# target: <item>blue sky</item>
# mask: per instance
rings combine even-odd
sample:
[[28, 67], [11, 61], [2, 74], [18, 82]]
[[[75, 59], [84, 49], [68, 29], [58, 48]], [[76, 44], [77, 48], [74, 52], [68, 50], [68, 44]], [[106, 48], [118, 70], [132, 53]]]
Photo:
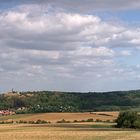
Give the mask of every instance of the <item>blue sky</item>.
[[140, 1], [134, 0], [119, 0], [114, 2], [113, 0], [79, 0], [75, 1], [63, 0], [36, 0], [32, 1], [22, 0], [20, 2], [17, 0], [9, 1], [11, 0], [0, 1], [0, 78], [0, 92], [10, 91], [13, 88], [18, 91], [33, 90], [49, 90], [72, 91], [105, 91], [120, 90], [139, 89], [140, 77], [140, 28]]
[[121, 20], [119, 21], [124, 22], [128, 24], [133, 24], [138, 25], [140, 21], [140, 11], [139, 9], [135, 10], [131, 9], [132, 10], [127, 10], [113, 11], [103, 11], [105, 12], [101, 11], [98, 11], [91, 13], [99, 16], [103, 19], [106, 20], [116, 19], [114, 20]]
[[134, 23], [137, 22], [135, 23], [140, 22], [140, 9], [136, 9], [138, 10], [128, 10], [117, 12], [115, 16], [117, 16], [122, 20], [126, 21], [127, 23], [127, 21], [130, 22]]

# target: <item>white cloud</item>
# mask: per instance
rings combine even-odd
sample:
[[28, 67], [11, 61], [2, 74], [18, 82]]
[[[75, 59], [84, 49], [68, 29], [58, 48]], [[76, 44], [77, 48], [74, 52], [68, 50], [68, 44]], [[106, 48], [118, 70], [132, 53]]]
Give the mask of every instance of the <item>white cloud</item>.
[[70, 11], [87, 12], [95, 11], [100, 10], [102, 11], [107, 10], [113, 11], [116, 10], [123, 10], [132, 9], [136, 9], [140, 8], [140, 1], [138, 0], [119, 0], [115, 1], [111, 0], [70, 0], [72, 1], [68, 0], [31, 0], [30, 3], [35, 3], [43, 5], [51, 5], [56, 8], [57, 7], [59, 7], [59, 9], [65, 9]]
[[132, 52], [128, 50], [124, 50], [120, 52], [121, 55], [126, 56], [131, 56], [132, 54]]
[[76, 50], [71, 53], [75, 55], [78, 56], [76, 55], [80, 56], [84, 56], [99, 57], [104, 57], [102, 56], [110, 57], [115, 55], [115, 52], [112, 50], [108, 48], [104, 47], [92, 48], [94, 47], [81, 47]]
[[[64, 86], [66, 81], [70, 79], [78, 82], [82, 79], [86, 81], [90, 78], [90, 82], [94, 81], [95, 82], [99, 79], [103, 78], [104, 79], [119, 78], [117, 77], [124, 78], [130, 75], [136, 77], [137, 73], [134, 69], [128, 70], [128, 68], [120, 64], [117, 57], [130, 56], [133, 52], [132, 50], [140, 46], [140, 32], [139, 28], [135, 27], [129, 27], [124, 25], [118, 24], [114, 24], [103, 20], [99, 17], [94, 15], [66, 12], [64, 11], [58, 12], [50, 12], [49, 10], [46, 12], [39, 10], [39, 6], [34, 4], [27, 7], [27, 11], [23, 10], [26, 6], [26, 5], [15, 8], [17, 9], [2, 12], [0, 15], [0, 38], [1, 36], [0, 45], [0, 74], [1, 78], [0, 83], [1, 83], [7, 79], [11, 81], [15, 78], [15, 81], [21, 78], [25, 82], [26, 80], [33, 81], [39, 81], [44, 80], [50, 84], [48, 85], [56, 84], [55, 81], [59, 81], [59, 79], [63, 79], [62, 89]], [[33, 12], [37, 8], [38, 13]], [[69, 84], [73, 82], [70, 80]], [[116, 51], [117, 48], [120, 51]], [[126, 49], [129, 47], [129, 50]]]
[[41, 3], [42, 7], [47, 7], [45, 6], [51, 4], [49, 5], [58, 6], [56, 7], [60, 6], [62, 8], [80, 9], [86, 10], [93, 9], [91, 10], [97, 9], [95, 10], [100, 9], [117, 9], [134, 8], [138, 8], [140, 3], [139, 0], [119, 0], [115, 1], [109, 0], [79, 0], [73, 1], [75, 0], [68, 1], [70, 0], [29, 0], [31, 1], [24, 0], [20, 0], [20, 3], [15, 0], [9, 1], [11, 0], [2, 0], [1, 3], [2, 4], [6, 4], [8, 3], [17, 5], [26, 4], [30, 5], [31, 4], [35, 4], [40, 5]]

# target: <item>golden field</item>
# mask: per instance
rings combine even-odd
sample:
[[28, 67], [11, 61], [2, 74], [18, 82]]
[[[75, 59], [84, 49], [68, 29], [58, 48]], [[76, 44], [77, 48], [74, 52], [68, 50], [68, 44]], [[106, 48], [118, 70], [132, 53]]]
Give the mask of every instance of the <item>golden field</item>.
[[95, 112], [91, 113], [88, 112], [84, 113], [51, 113], [31, 114], [20, 115], [6, 116], [2, 116], [0, 117], [0, 121], [6, 121], [10, 120], [17, 121], [19, 120], [34, 121], [39, 119], [42, 120], [50, 121], [52, 123], [48, 124], [15, 124], [17, 123], [9, 124], [0, 124], [0, 140], [52, 140], [140, 140], [140, 131], [136, 130], [128, 129], [124, 129], [112, 128], [113, 123], [97, 122], [92, 122], [72, 123], [59, 123], [61, 124], [55, 123], [58, 121], [63, 119], [71, 121], [78, 120], [85, 120], [91, 118], [95, 119], [109, 120], [113, 121], [112, 120], [116, 119], [118, 112]]
[[8, 125], [0, 125], [0, 140], [43, 140], [139, 140], [140, 136], [140, 132], [138, 131], [126, 130], [110, 129], [104, 129], [88, 127], [87, 125], [85, 126], [84, 127], [84, 123], [82, 127], [77, 126], [77, 124], [73, 124], [73, 126], [68, 124], [61, 124], [53, 126], [54, 125], [35, 125], [25, 124], [19, 125], [12, 124]]
[[54, 123], [63, 119], [68, 120], [66, 121], [71, 121], [78, 120], [78, 121], [82, 120], [86, 120], [90, 118], [94, 119], [92, 120], [98, 120], [96, 119], [100, 120], [105, 121], [109, 120], [112, 121], [117, 118], [118, 114], [118, 112], [87, 112], [83, 113], [47, 113], [31, 114], [23, 114], [8, 116], [2, 116], [0, 117], [0, 121], [11, 121], [9, 120], [17, 121], [21, 120], [28, 121], [35, 121], [39, 119], [42, 120], [48, 121]]

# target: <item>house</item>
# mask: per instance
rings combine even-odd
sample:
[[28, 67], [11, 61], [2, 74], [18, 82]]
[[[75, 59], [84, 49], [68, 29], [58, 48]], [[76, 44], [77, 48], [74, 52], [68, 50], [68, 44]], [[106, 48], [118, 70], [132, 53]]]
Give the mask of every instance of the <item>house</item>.
[[17, 114], [13, 111], [9, 110], [0, 110], [0, 115], [3, 116], [12, 115]]

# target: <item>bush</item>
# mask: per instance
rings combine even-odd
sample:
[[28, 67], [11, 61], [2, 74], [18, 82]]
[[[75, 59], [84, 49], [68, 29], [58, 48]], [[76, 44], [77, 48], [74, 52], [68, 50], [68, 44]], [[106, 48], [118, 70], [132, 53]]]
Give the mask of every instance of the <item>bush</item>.
[[16, 123], [27, 123], [27, 121], [23, 120], [18, 121], [20, 122], [17, 121]]
[[140, 128], [140, 117], [139, 117], [137, 112], [133, 111], [124, 111], [126, 112], [121, 112], [118, 117], [116, 121], [117, 123], [117, 127], [122, 128]]
[[47, 121], [43, 120], [38, 120], [34, 123], [38, 124], [42, 124], [49, 123]]
[[[16, 121], [16, 123], [21, 124], [42, 124], [51, 123], [51, 122], [43, 120], [31, 121], [19, 120], [21, 121]], [[2, 123], [2, 122], [1, 121], [1, 123]]]
[[85, 121], [87, 122], [91, 122], [95, 121], [91, 118], [90, 118]]
[[103, 121], [107, 123], [111, 123], [111, 120], [105, 120], [107, 121]]
[[11, 121], [4, 121], [0, 122], [0, 124], [13, 124], [15, 122]]
[[95, 122], [104, 122], [102, 120], [98, 119], [96, 119]]
[[61, 120], [56, 122], [59, 123], [70, 123], [70, 121], [67, 121], [64, 119]]
[[72, 122], [76, 123], [79, 121], [77, 120], [75, 120]]
[[140, 130], [140, 118], [138, 119], [134, 122], [134, 128], [139, 128]]

